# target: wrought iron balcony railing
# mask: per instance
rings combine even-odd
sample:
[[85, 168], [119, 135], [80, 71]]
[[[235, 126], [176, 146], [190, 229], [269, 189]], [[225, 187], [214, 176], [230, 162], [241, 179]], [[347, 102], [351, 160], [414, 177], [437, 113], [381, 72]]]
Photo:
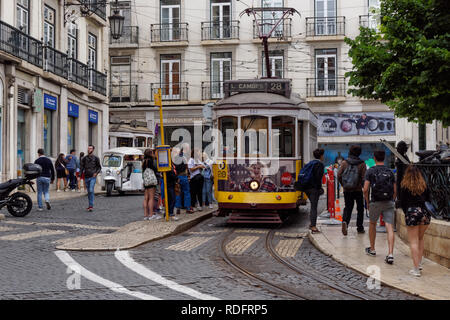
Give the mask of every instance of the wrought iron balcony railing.
[[132, 102], [136, 102], [137, 100], [137, 94], [138, 86], [136, 85], [111, 85], [110, 88], [109, 94], [111, 103]]
[[184, 41], [188, 41], [188, 23], [173, 23], [169, 24], [151, 24], [151, 42], [171, 42]]
[[106, 21], [106, 1], [104, 0], [80, 0], [80, 3], [88, 7], [90, 11], [94, 13], [104, 20]]
[[118, 39], [114, 39], [110, 34], [110, 44], [138, 44], [139, 42], [139, 27], [135, 26], [124, 26], [123, 28], [123, 32], [122, 36]]
[[438, 218], [450, 220], [450, 164], [416, 164], [421, 171], [424, 177], [426, 184], [430, 191], [431, 198], [431, 202], [435, 208], [437, 212]]
[[368, 27], [375, 30], [378, 30], [379, 22], [380, 24], [380, 19], [378, 15], [360, 15], [359, 18], [359, 25], [362, 27]]
[[89, 85], [88, 87], [89, 89], [106, 96], [107, 90], [107, 76], [104, 74], [94, 69], [90, 68], [89, 67], [88, 73], [89, 71]]
[[337, 17], [306, 17], [306, 37], [323, 36], [345, 36], [345, 16], [339, 16]]
[[222, 40], [239, 39], [239, 21], [211, 21], [207, 22], [202, 22], [201, 26], [202, 32], [202, 40]]
[[[288, 40], [292, 37], [291, 30], [292, 18], [287, 18], [282, 20], [282, 21], [271, 34], [271, 38], [277, 38], [281, 40]], [[258, 40], [260, 30], [262, 27], [263, 34], [267, 34], [275, 25], [278, 21], [278, 19], [261, 19], [257, 21], [259, 22], [253, 21], [253, 38]]]
[[224, 97], [224, 91], [223, 87], [224, 81], [210, 81], [208, 82], [202, 82], [202, 100], [216, 100], [223, 99]]
[[336, 78], [307, 78], [307, 97], [327, 97], [338, 96], [342, 97], [345, 96], [345, 77], [338, 77]]
[[68, 80], [76, 83], [87, 88], [88, 88], [88, 66], [75, 59], [71, 58], [68, 58]]
[[151, 98], [150, 96], [151, 101], [154, 101], [154, 94], [158, 93], [158, 89], [162, 89], [161, 90], [162, 99], [166, 101], [184, 101], [188, 100], [188, 82], [181, 82], [177, 83], [172, 83], [168, 84], [160, 83], [152, 83], [151, 86]]
[[53, 73], [64, 78], [68, 78], [68, 68], [67, 55], [61, 52], [60, 52], [53, 48], [48, 46], [43, 46], [43, 55], [44, 59], [43, 66], [44, 71], [52, 72]]
[[26, 61], [34, 65], [42, 68], [43, 64], [42, 57], [42, 43], [21, 31], [2, 21], [0, 21], [0, 50], [8, 53], [16, 57]]

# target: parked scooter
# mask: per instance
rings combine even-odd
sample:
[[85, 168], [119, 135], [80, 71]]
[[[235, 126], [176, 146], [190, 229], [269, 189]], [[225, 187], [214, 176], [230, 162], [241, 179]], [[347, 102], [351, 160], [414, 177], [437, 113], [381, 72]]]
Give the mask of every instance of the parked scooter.
[[0, 209], [6, 206], [10, 214], [16, 217], [23, 217], [27, 215], [32, 209], [33, 204], [31, 198], [26, 194], [22, 192], [16, 192], [11, 195], [10, 194], [17, 188], [24, 185], [29, 185], [34, 192], [36, 192], [33, 187], [34, 182], [31, 180], [38, 178], [41, 174], [43, 168], [39, 165], [30, 163], [24, 165], [23, 168], [25, 178], [12, 179], [7, 182], [0, 184]]

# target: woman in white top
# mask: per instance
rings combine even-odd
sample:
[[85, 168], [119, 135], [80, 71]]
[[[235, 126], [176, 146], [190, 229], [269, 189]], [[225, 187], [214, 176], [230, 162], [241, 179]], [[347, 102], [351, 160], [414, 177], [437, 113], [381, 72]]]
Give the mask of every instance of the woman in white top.
[[203, 210], [202, 192], [203, 188], [204, 179], [202, 175], [202, 171], [205, 167], [202, 162], [201, 153], [197, 148], [192, 151], [192, 156], [188, 162], [188, 166], [190, 174], [190, 180], [191, 202], [192, 208], [196, 208], [196, 203], [198, 200], [198, 210], [201, 211]]

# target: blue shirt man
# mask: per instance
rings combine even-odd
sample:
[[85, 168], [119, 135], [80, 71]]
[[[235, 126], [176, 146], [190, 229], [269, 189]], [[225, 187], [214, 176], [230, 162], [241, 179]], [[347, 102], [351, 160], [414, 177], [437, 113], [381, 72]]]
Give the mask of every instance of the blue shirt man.
[[67, 165], [66, 166], [69, 172], [69, 184], [70, 188], [72, 191], [76, 191], [78, 183], [77, 184], [77, 179], [75, 173], [78, 166], [78, 160], [76, 155], [76, 151], [77, 150], [73, 149], [70, 152], [70, 154], [66, 156]]

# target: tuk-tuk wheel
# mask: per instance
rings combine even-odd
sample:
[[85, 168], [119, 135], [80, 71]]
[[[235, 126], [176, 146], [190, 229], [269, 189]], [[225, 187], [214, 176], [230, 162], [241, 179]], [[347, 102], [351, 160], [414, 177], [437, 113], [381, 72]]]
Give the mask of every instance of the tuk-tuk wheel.
[[113, 189], [114, 185], [115, 184], [110, 182], [106, 184], [106, 193], [107, 197], [110, 197], [112, 194]]

